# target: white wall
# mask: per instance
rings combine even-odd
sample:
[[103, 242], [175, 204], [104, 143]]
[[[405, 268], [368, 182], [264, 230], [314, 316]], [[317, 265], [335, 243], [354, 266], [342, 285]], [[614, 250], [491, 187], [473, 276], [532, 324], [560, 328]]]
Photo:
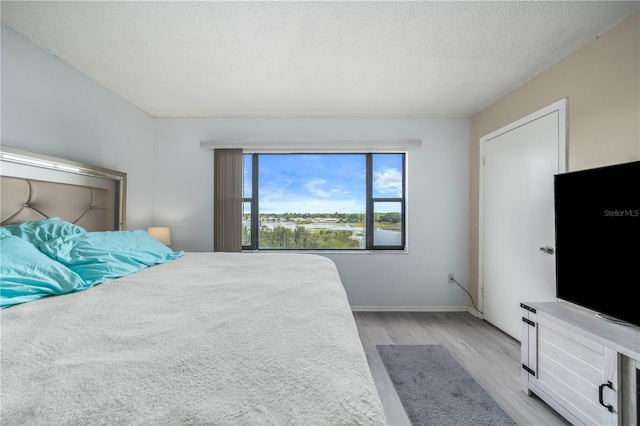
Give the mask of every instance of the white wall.
[[127, 225], [128, 229], [145, 228], [153, 221], [153, 157], [153, 118], [56, 58], [32, 44], [6, 27], [2, 26], [1, 43], [1, 144], [34, 152], [92, 164], [103, 167], [123, 171], [128, 174], [128, 198]]
[[210, 251], [213, 245], [213, 152], [199, 148], [200, 141], [219, 138], [254, 139], [379, 139], [422, 138], [424, 146], [410, 150], [408, 157], [408, 254], [328, 254], [336, 262], [352, 306], [467, 308], [467, 296], [463, 291], [447, 282], [447, 272], [453, 272], [461, 283], [466, 283], [468, 276], [468, 186], [469, 125], [466, 118], [370, 118], [154, 119], [80, 73], [6, 28], [2, 26], [1, 79], [1, 141], [4, 145], [128, 172], [127, 229], [145, 228], [150, 225], [171, 226], [173, 248], [189, 251]]
[[408, 254], [327, 254], [337, 264], [352, 306], [421, 307], [467, 307], [467, 296], [463, 291], [447, 282], [447, 272], [453, 272], [460, 283], [466, 283], [468, 263], [468, 120], [464, 118], [272, 118], [182, 119], [155, 119], [155, 179], [154, 208], [156, 225], [172, 227], [172, 248], [190, 251], [211, 251], [213, 246], [213, 152], [199, 148], [200, 141], [216, 139], [379, 139], [422, 138], [424, 146], [411, 149], [408, 154]]

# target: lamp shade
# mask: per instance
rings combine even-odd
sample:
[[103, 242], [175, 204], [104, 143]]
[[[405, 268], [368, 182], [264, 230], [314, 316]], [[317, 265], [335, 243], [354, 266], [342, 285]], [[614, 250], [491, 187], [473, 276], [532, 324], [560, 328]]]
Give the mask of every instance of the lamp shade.
[[147, 231], [149, 235], [165, 245], [170, 245], [171, 243], [170, 231], [168, 227], [149, 227]]

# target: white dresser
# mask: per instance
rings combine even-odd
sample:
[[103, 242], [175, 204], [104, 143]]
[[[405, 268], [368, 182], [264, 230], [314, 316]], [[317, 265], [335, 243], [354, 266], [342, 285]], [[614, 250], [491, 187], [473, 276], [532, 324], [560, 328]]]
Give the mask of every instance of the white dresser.
[[565, 302], [525, 302], [521, 304], [522, 310], [521, 358], [522, 362], [522, 390], [528, 394], [534, 393], [573, 424], [582, 425], [638, 425], [637, 370], [640, 366], [640, 328], [616, 323], [597, 317], [593, 311]]

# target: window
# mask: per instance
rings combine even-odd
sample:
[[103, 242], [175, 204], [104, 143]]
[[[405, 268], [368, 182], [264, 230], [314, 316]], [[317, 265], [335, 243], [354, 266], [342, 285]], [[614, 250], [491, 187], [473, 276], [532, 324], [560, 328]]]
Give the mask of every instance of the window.
[[331, 154], [244, 154], [243, 218], [242, 249], [347, 250], [403, 250], [405, 246], [405, 153]]

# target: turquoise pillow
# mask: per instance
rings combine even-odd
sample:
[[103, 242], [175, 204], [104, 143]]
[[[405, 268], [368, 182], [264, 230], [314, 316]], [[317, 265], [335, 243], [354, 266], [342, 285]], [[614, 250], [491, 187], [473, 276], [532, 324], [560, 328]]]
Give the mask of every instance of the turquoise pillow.
[[0, 227], [0, 237], [13, 235], [23, 239], [38, 247], [43, 242], [68, 235], [82, 234], [86, 233], [86, 229], [55, 217], [51, 218]]
[[47, 296], [65, 294], [83, 289], [84, 283], [77, 274], [60, 263], [48, 257], [38, 250], [35, 246], [16, 236], [5, 236], [0, 239], [0, 308], [3, 308], [35, 300]]
[[110, 279], [116, 279], [138, 271], [149, 266], [160, 264], [183, 256], [183, 252], [174, 252], [141, 230], [135, 231], [117, 231], [95, 232], [67, 236], [48, 241], [40, 245], [40, 250], [47, 255], [59, 261], [78, 274], [87, 285], [95, 285]]

